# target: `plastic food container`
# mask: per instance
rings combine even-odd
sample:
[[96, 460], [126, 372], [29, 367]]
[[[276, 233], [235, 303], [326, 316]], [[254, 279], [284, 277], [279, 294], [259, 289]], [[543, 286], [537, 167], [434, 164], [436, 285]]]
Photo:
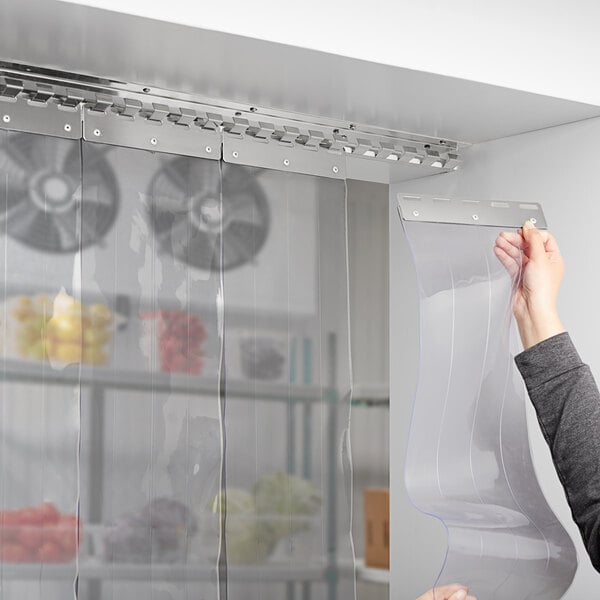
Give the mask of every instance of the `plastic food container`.
[[141, 348], [149, 363], [150, 369], [170, 373], [181, 373], [197, 375], [202, 374], [204, 367], [204, 354], [203, 347], [207, 334], [206, 329], [200, 317], [181, 310], [162, 310], [155, 312], [142, 313], [143, 329]]
[[31, 296], [25, 295], [17, 296], [11, 299], [5, 309], [6, 313], [8, 333], [7, 338], [7, 355], [20, 359], [42, 361], [60, 364], [78, 363], [96, 365], [106, 365], [110, 357], [109, 350], [113, 335], [113, 313], [105, 304], [83, 304], [63, 291], [53, 296], [44, 294]]
[[76, 515], [61, 515], [52, 504], [44, 504], [37, 507], [6, 511], [0, 511], [0, 561], [11, 563], [63, 563], [72, 561], [76, 557], [82, 535], [82, 531]]

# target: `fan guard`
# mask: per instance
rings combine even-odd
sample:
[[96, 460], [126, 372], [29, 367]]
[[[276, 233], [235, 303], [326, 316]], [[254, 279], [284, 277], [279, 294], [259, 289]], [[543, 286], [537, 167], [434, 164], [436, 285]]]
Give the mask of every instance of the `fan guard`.
[[5, 174], [6, 184], [0, 191], [0, 226], [8, 235], [33, 248], [50, 253], [68, 253], [77, 251], [99, 241], [111, 227], [116, 217], [118, 202], [118, 190], [113, 173], [100, 148], [92, 145], [86, 146], [84, 182], [82, 199], [82, 162], [80, 145], [78, 141], [31, 134], [10, 133], [0, 139], [0, 173]]
[[150, 212], [151, 222], [161, 249], [178, 260], [199, 269], [216, 271], [234, 268], [250, 262], [259, 252], [267, 239], [270, 222], [270, 216], [268, 200], [252, 169], [237, 165], [230, 165], [209, 160], [202, 160], [178, 157], [170, 160], [157, 173], [150, 184], [149, 195], [151, 199]]

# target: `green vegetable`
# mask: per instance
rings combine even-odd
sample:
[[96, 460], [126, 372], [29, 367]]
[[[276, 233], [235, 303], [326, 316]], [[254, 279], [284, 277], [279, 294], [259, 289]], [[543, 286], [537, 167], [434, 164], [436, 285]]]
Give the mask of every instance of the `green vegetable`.
[[307, 524], [298, 521], [294, 522], [295, 517], [305, 517], [315, 514], [320, 507], [321, 499], [318, 489], [310, 482], [300, 477], [281, 472], [277, 472], [263, 477], [255, 484], [254, 493], [257, 513], [262, 516], [276, 516], [287, 517], [273, 522], [273, 526], [279, 536], [289, 535], [307, 529]]
[[255, 501], [252, 494], [245, 490], [234, 488], [229, 488], [225, 491], [222, 491], [217, 494], [214, 500], [212, 508], [213, 513], [219, 513], [223, 515], [240, 514], [255, 514], [256, 510]]
[[270, 524], [254, 516], [233, 516], [226, 519], [226, 545], [227, 559], [233, 564], [241, 564], [246, 565], [263, 563], [271, 555], [279, 539], [278, 535]]
[[271, 555], [279, 539], [273, 527], [264, 519], [257, 516], [254, 496], [248, 491], [229, 487], [225, 492], [220, 492], [215, 498], [212, 509], [214, 513], [220, 513], [225, 520], [226, 545], [227, 559], [233, 564], [249, 565], [262, 563]]

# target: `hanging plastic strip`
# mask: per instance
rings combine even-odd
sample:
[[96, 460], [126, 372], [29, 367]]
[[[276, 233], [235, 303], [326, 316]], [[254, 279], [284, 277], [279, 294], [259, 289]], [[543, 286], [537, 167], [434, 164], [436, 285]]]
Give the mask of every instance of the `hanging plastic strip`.
[[[223, 486], [213, 506], [223, 519], [224, 537], [220, 557], [225, 563], [228, 600], [295, 599], [328, 600], [354, 598], [353, 554], [351, 536], [350, 491], [351, 472], [348, 436], [351, 385], [349, 351], [345, 209], [346, 195], [345, 181], [327, 177], [285, 172], [284, 158], [294, 163], [294, 151], [277, 161], [278, 170], [227, 163], [222, 165], [222, 209], [227, 218], [223, 223], [224, 373], [225, 402], [223, 420], [225, 443]], [[250, 141], [248, 146], [237, 146], [224, 156], [239, 160], [258, 143]], [[250, 581], [241, 574], [253, 573]]]
[[435, 587], [457, 582], [469, 586], [470, 593], [478, 598], [502, 600], [560, 599], [570, 585], [578, 563], [573, 543], [547, 503], [536, 479], [529, 447], [525, 407], [525, 389], [512, 360], [520, 348], [512, 319], [512, 300], [519, 281], [521, 264], [509, 273], [493, 253], [494, 241], [502, 229], [517, 229], [529, 217], [545, 228], [543, 213], [539, 204], [465, 202], [451, 199], [399, 195], [399, 211], [417, 273], [420, 305], [420, 366], [406, 462], [405, 481], [412, 502], [421, 511], [442, 520], [448, 531], [448, 553]]

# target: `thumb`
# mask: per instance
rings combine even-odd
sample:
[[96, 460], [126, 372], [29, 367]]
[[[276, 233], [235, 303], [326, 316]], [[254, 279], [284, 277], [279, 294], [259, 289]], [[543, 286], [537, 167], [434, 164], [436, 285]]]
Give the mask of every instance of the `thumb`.
[[523, 235], [529, 246], [529, 258], [534, 261], [540, 261], [545, 257], [546, 253], [544, 242], [540, 231], [530, 222], [532, 221], [526, 220], [523, 226]]
[[466, 589], [462, 589], [457, 591], [447, 600], [465, 600], [467, 597], [467, 591]]

